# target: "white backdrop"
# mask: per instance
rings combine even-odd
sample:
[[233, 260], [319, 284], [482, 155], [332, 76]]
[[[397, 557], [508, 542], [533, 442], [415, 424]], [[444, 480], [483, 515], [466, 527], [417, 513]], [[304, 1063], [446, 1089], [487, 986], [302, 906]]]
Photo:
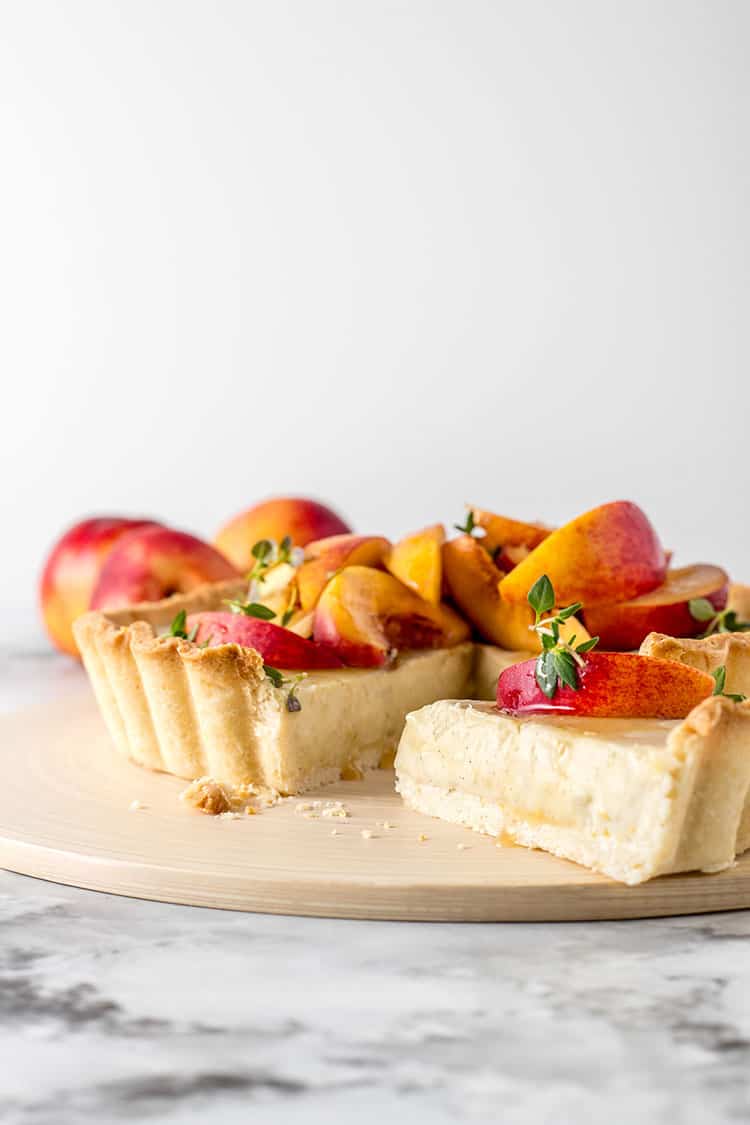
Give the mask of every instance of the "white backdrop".
[[742, 0], [525, 3], [348, 0], [40, 3], [3, 4], [0, 36], [0, 269], [2, 580], [5, 601], [31, 605], [40, 557], [59, 530], [84, 513], [148, 513], [208, 535], [234, 511], [269, 493], [299, 491], [329, 499], [362, 529], [395, 533], [459, 515], [465, 498], [516, 516], [559, 521], [599, 501], [626, 496], [642, 502], [681, 561], [722, 561], [750, 580], [750, 546], [746, 527], [750, 256], [750, 5]]

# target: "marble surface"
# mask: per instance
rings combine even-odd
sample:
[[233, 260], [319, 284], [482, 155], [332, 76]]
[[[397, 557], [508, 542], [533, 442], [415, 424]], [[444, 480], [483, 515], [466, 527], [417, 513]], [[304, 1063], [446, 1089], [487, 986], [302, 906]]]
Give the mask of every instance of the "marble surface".
[[[500, 1121], [507, 1125], [635, 1125], [709, 1125], [750, 1120], [748, 1065], [750, 1061], [750, 916], [747, 912], [666, 920], [586, 924], [442, 925], [350, 922], [235, 914], [124, 899], [58, 886], [0, 871], [0, 1120], [6, 1125], [72, 1125], [129, 1121], [306, 1123], [352, 1119], [363, 1125], [391, 1118], [415, 1122]], [[0, 708], [5, 711], [65, 692], [80, 678], [79, 669], [49, 653], [29, 619], [7, 633], [0, 655]]]

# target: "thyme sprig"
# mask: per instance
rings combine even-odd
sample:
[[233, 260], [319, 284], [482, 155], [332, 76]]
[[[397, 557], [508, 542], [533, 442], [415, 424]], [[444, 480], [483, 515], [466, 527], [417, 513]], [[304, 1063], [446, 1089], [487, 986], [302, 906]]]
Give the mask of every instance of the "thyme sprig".
[[[464, 525], [457, 523], [452, 526], [461, 533], [473, 536], [478, 526], [476, 523], [473, 510], [469, 508]], [[479, 530], [482, 531], [481, 527]]]
[[568, 640], [561, 639], [560, 626], [582, 608], [582, 603], [576, 602], [552, 614], [555, 604], [554, 588], [548, 576], [543, 574], [534, 584], [528, 594], [527, 599], [535, 614], [535, 624], [529, 627], [538, 633], [542, 647], [542, 651], [535, 663], [535, 678], [538, 686], [545, 696], [551, 700], [560, 686], [567, 686], [576, 691], [580, 689], [579, 671], [585, 662], [582, 656], [594, 648], [599, 640], [598, 636], [575, 645], [575, 635]]
[[294, 547], [291, 537], [286, 535], [279, 543], [272, 539], [261, 539], [254, 544], [251, 551], [253, 557], [256, 561], [248, 576], [248, 580], [262, 582], [270, 568], [282, 563], [287, 563], [297, 568], [304, 559], [304, 553], [301, 548]]
[[708, 598], [695, 598], [688, 601], [689, 612], [694, 619], [707, 625], [701, 637], [705, 638], [716, 633], [726, 633], [750, 631], [750, 622], [738, 620], [736, 611], [729, 609], [717, 610]]
[[303, 706], [296, 693], [300, 683], [306, 678], [307, 674], [303, 672], [287, 679], [279, 669], [263, 663], [263, 669], [265, 674], [275, 688], [282, 689], [286, 685], [290, 685], [286, 697], [286, 709], [290, 712], [300, 712]]
[[727, 698], [735, 702], [740, 703], [745, 701], [747, 697], [740, 693], [729, 693], [725, 691], [726, 675], [726, 666], [722, 665], [710, 673], [714, 681], [714, 686], [713, 695]]
[[199, 626], [195, 625], [188, 633], [186, 626], [187, 615], [186, 610], [182, 609], [176, 614], [171, 623], [168, 635], [193, 642], [197, 634]]

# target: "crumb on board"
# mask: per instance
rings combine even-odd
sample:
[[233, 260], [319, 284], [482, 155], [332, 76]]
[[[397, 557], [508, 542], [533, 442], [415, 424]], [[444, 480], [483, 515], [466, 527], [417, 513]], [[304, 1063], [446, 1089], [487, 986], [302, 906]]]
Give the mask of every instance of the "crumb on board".
[[371, 839], [376, 838], [374, 833], [369, 829], [361, 829], [361, 835], [363, 839], [367, 840]]
[[467, 849], [471, 846], [465, 843], [461, 842], [456, 845], [458, 851], [459, 850], [465, 850]]
[[243, 784], [235, 786], [222, 783], [211, 777], [206, 776], [193, 780], [180, 794], [180, 800], [200, 812], [225, 819], [240, 819], [245, 815], [255, 815], [264, 808], [268, 808], [279, 802], [279, 796], [275, 791], [268, 789], [261, 789], [251, 784]]
[[141, 811], [145, 810], [147, 806], [143, 802], [138, 799], [131, 800], [129, 807], [129, 811]]
[[418, 842], [425, 842], [429, 839], [427, 835], [423, 833], [421, 833], [418, 837]]

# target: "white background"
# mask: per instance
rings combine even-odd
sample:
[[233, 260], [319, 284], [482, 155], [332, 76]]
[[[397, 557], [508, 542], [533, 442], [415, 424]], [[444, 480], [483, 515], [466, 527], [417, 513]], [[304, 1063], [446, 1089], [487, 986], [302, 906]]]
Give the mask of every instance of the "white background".
[[33, 2], [3, 3], [0, 27], [0, 373], [3, 388], [0, 484], [4, 604], [33, 605], [36, 575], [49, 542], [70, 522], [89, 513], [151, 514], [208, 536], [229, 514], [270, 493], [300, 491], [329, 499], [361, 529], [396, 533], [459, 516], [465, 499], [517, 516], [560, 521], [599, 501], [629, 496], [644, 505], [681, 562], [718, 560], [749, 581], [748, 470], [750, 218], [750, 4], [726, 2], [356, 2]]

